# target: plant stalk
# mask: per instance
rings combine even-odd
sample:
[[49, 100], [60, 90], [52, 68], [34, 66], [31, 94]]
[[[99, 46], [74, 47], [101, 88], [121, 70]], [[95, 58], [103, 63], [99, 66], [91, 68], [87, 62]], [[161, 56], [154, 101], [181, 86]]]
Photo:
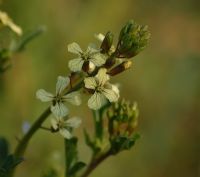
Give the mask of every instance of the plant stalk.
[[111, 151], [107, 151], [107, 152], [96, 158], [92, 158], [91, 162], [90, 163], [85, 171], [80, 177], [87, 177], [91, 174], [93, 170], [95, 170], [98, 166], [99, 165], [105, 160], [112, 155], [112, 152]]
[[29, 130], [22, 139], [16, 148], [15, 153], [14, 151], [14, 155], [17, 157], [19, 157], [23, 156], [24, 153], [28, 145], [29, 141], [35, 133], [40, 127], [42, 124], [51, 113], [50, 108], [49, 106], [40, 116], [31, 127]]

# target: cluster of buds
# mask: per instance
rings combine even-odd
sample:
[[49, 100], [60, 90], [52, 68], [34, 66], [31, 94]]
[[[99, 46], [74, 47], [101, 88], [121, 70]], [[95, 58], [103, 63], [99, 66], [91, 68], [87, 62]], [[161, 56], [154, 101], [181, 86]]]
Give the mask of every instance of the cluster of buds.
[[139, 135], [134, 133], [138, 123], [138, 117], [139, 113], [138, 108], [136, 103], [132, 104], [131, 103], [124, 100], [123, 100], [116, 103], [112, 104], [111, 108], [107, 111], [108, 123], [108, 128], [110, 139], [111, 148], [113, 152], [113, 153], [117, 153], [123, 150], [125, 150], [129, 149], [133, 146]]
[[119, 40], [116, 52], [116, 56], [120, 58], [130, 58], [135, 56], [144, 49], [147, 45], [149, 41], [150, 37], [150, 33], [148, 30], [148, 26], [140, 25], [136, 23], [133, 21], [129, 21], [122, 29], [119, 36]]

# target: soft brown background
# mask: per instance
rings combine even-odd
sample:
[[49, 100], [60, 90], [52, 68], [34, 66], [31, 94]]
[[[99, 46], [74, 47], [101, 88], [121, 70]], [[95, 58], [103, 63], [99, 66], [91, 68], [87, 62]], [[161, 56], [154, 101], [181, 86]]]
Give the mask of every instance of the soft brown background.
[[[67, 44], [76, 40], [84, 49], [91, 42], [97, 42], [92, 35], [99, 32], [105, 33], [109, 30], [113, 31], [116, 37], [121, 27], [127, 20], [132, 19], [141, 24], [148, 24], [152, 37], [149, 47], [134, 59], [134, 65], [132, 69], [115, 78], [113, 81], [122, 83], [121, 96], [139, 103], [140, 111], [140, 125], [138, 129], [142, 136], [134, 148], [129, 152], [125, 152], [118, 156], [109, 159], [94, 172], [91, 177], [166, 177], [198, 177], [200, 173], [200, 140], [199, 125], [200, 97], [200, 15], [199, 11], [200, 1], [196, 0], [180, 0], [170, 1], [156, 0], [152, 1], [142, 0], [48, 0], [4, 0], [0, 7], [3, 11], [7, 11], [14, 20], [18, 24], [26, 31], [44, 24], [47, 28], [47, 32], [29, 45], [24, 53], [15, 56], [13, 68], [2, 76], [0, 82], [0, 135], [8, 138], [13, 148], [16, 144], [15, 136], [21, 136], [21, 123], [26, 120], [33, 122], [48, 104], [42, 103], [35, 98], [36, 89], [43, 88], [54, 92], [57, 75], [66, 75], [68, 71], [67, 62], [72, 56], [67, 51]], [[58, 168], [63, 165], [63, 139], [59, 136], [50, 134], [41, 130], [32, 140], [26, 155], [26, 160], [17, 171], [17, 177], [39, 177], [41, 173], [51, 166]], [[82, 128], [86, 127], [91, 130], [91, 116], [86, 106], [82, 105], [77, 113], [76, 108], [71, 106], [71, 114], [81, 116], [83, 120], [83, 125], [76, 133], [82, 138]], [[89, 161], [89, 152], [81, 140], [79, 147], [82, 153], [81, 158]]]

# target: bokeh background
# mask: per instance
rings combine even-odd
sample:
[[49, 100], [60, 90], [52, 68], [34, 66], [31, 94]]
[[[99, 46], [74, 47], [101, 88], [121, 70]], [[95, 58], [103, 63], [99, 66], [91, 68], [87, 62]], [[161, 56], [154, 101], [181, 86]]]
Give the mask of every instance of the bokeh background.
[[[37, 89], [42, 88], [54, 92], [57, 75], [66, 75], [68, 71], [67, 63], [73, 56], [67, 52], [67, 44], [76, 41], [85, 49], [90, 42], [97, 42], [94, 37], [94, 33], [105, 33], [110, 29], [117, 36], [121, 28], [127, 20], [132, 19], [141, 24], [147, 24], [152, 34], [152, 38], [149, 47], [143, 52], [134, 58], [134, 65], [132, 69], [114, 78], [113, 82], [121, 82], [121, 96], [138, 102], [140, 110], [140, 121], [138, 130], [141, 134], [141, 138], [133, 149], [111, 158], [97, 168], [91, 177], [100, 177], [104, 176], [115, 177], [198, 177], [200, 173], [200, 68], [200, 0], [179, 0], [169, 1], [157, 0], [151, 1], [141, 0], [35, 0], [3, 0], [0, 5], [0, 9], [7, 11], [14, 21], [22, 27], [25, 32], [35, 28], [40, 25], [45, 25], [47, 30], [44, 34], [29, 44], [24, 52], [14, 56], [13, 61], [13, 67], [3, 75], [0, 76], [0, 135], [9, 139], [12, 149], [17, 144], [16, 137], [22, 136], [21, 126], [24, 121], [33, 122], [36, 118], [48, 105], [36, 100], [35, 93]], [[38, 177], [51, 166], [58, 168], [63, 167], [63, 141], [61, 137], [41, 130], [32, 140], [26, 155], [26, 161], [17, 169], [17, 177]], [[86, 126], [88, 130], [92, 130], [91, 116], [86, 106], [82, 105], [79, 111], [74, 107], [70, 107], [72, 115], [77, 115], [83, 118], [83, 124], [80, 130], [75, 132], [82, 138], [82, 128]], [[82, 153], [81, 158], [88, 162], [90, 154], [82, 139], [78, 147]]]

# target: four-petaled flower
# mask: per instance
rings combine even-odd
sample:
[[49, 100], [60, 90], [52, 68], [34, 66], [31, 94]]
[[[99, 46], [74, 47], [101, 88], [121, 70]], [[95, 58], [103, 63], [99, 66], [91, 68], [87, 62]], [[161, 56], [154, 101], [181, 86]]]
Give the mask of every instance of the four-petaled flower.
[[72, 138], [72, 136], [71, 132], [73, 128], [78, 128], [81, 123], [81, 119], [76, 117], [70, 118], [71, 119], [67, 119], [60, 117], [56, 117], [58, 118], [53, 118], [51, 119], [51, 123], [53, 131], [59, 131], [59, 132], [64, 138], [68, 139]]
[[88, 77], [84, 79], [85, 87], [94, 91], [94, 93], [88, 101], [88, 106], [92, 109], [97, 110], [99, 109], [106, 103], [107, 99], [111, 102], [115, 102], [118, 100], [119, 96], [119, 88], [118, 90], [117, 86], [113, 85], [108, 82], [109, 80], [110, 79], [108, 74], [106, 74], [107, 70], [105, 68], [101, 68], [95, 77]]
[[69, 77], [65, 77], [59, 76], [57, 80], [56, 89], [56, 94], [55, 96], [52, 94], [48, 92], [43, 89], [39, 89], [36, 94], [36, 97], [42, 101], [43, 102], [47, 102], [51, 101], [52, 103], [51, 108], [51, 112], [57, 117], [63, 117], [67, 115], [68, 113], [68, 109], [64, 104], [64, 102], [68, 101], [69, 102], [72, 104], [77, 105], [77, 106], [81, 104], [81, 101], [79, 92], [75, 91], [68, 94], [64, 94], [63, 92], [68, 85], [69, 85], [70, 81]]
[[90, 72], [94, 70], [96, 65], [98, 67], [103, 65], [105, 63], [106, 59], [104, 55], [100, 53], [100, 50], [98, 50], [92, 47], [93, 46], [88, 46], [87, 50], [84, 53], [78, 44], [74, 42], [68, 45], [68, 51], [72, 53], [76, 54], [79, 56], [75, 59], [73, 59], [69, 61], [68, 65], [71, 71], [76, 72], [77, 72], [81, 71], [84, 64], [84, 63], [88, 62], [88, 64]]

